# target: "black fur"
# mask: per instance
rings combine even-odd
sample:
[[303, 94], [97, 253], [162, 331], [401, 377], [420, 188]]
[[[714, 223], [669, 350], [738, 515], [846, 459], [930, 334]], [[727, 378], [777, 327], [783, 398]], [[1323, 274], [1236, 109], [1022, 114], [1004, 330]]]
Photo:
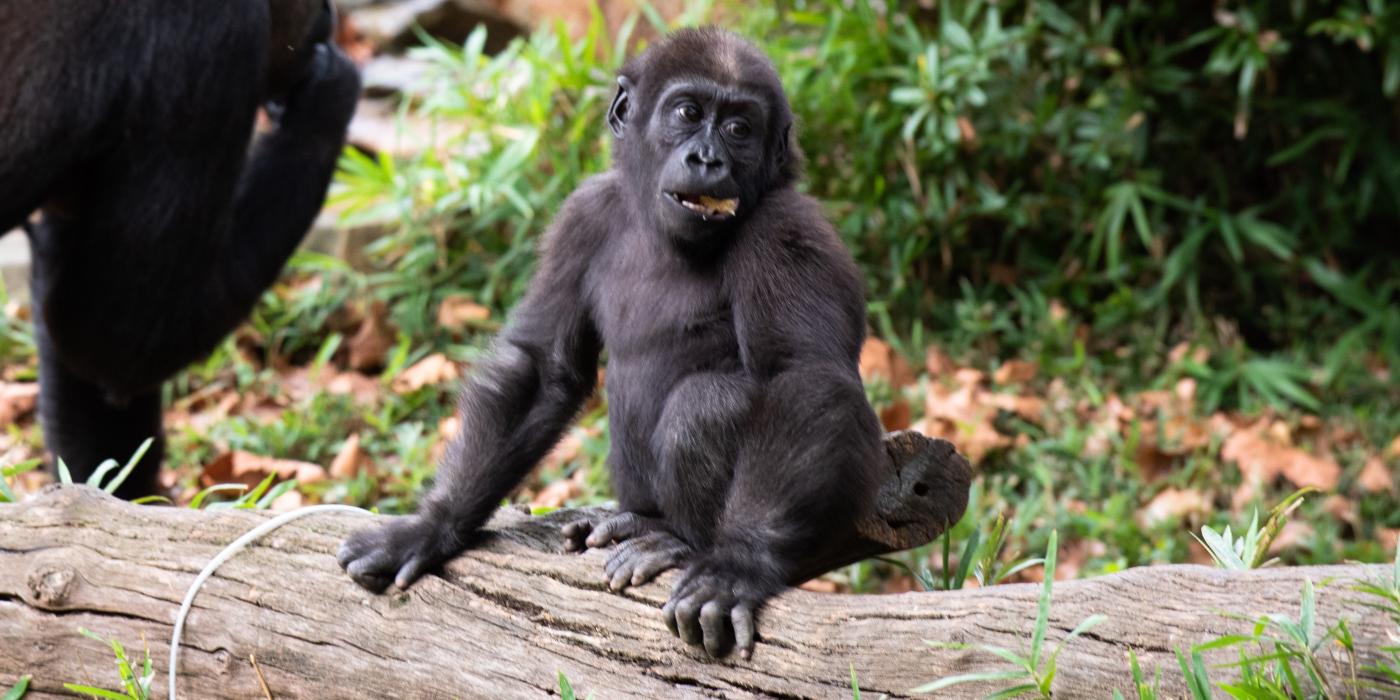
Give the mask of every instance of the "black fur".
[[[0, 211], [0, 233], [24, 222], [37, 209], [43, 218], [27, 228], [32, 242], [34, 315], [40, 355], [41, 413], [48, 448], [81, 480], [106, 458], [126, 459], [145, 438], [161, 436], [160, 382], [213, 348], [246, 314], [305, 234], [321, 205], [358, 95], [359, 81], [352, 63], [328, 42], [329, 22], [323, 17], [311, 23], [298, 60], [281, 59], [278, 76], [268, 72], [270, 26], [279, 7], [298, 0], [230, 0], [10, 0], [0, 3]], [[157, 445], [118, 492], [127, 497], [154, 494], [161, 451]], [[274, 97], [279, 101], [279, 123], [249, 149], [257, 108]], [[291, 84], [285, 93], [269, 92], [273, 85]], [[330, 12], [315, 0], [314, 12]]]
[[[676, 565], [685, 568], [664, 616], [676, 634], [716, 656], [753, 647], [753, 616], [765, 600], [794, 582], [797, 560], [826, 544], [833, 529], [849, 523], [873, 502], [881, 432], [856, 371], [866, 316], [859, 272], [816, 202], [792, 189], [801, 159], [791, 135], [792, 116], [774, 69], [758, 50], [728, 32], [692, 29], [667, 38], [624, 67], [610, 121], [616, 133], [616, 169], [589, 180], [567, 199], [545, 240], [540, 271], [495, 346], [493, 361], [477, 368], [462, 394], [462, 430], [417, 514], [350, 537], [338, 557], [354, 579], [374, 591], [408, 584], [469, 546], [487, 517], [557, 440], [593, 387], [599, 352], [607, 348], [612, 483], [620, 504], [619, 515], [600, 524], [574, 523], [564, 529], [571, 550], [620, 543], [605, 568], [613, 589], [641, 583]], [[669, 182], [680, 192], [738, 194], [737, 215], [705, 219], [671, 200]], [[736, 115], [750, 118], [745, 130], [725, 126]], [[679, 90], [695, 104], [669, 101]], [[730, 109], [744, 100], [757, 110]]]

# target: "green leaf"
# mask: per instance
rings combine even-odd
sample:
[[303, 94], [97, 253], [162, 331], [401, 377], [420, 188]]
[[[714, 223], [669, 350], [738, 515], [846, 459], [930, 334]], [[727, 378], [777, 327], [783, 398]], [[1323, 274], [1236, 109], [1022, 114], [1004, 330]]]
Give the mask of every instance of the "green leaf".
[[2, 696], [0, 696], [0, 700], [21, 700], [26, 693], [32, 679], [31, 675], [26, 674], [20, 677], [15, 685], [9, 688], [7, 692]]
[[561, 700], [575, 700], [575, 691], [570, 682], [562, 671], [558, 671], [557, 676], [560, 692], [560, 696]]
[[104, 689], [91, 686], [68, 683], [64, 683], [63, 687], [68, 690], [78, 693], [106, 700], [132, 700], [130, 696]]
[[154, 437], [149, 437], [141, 444], [122, 469], [110, 482], [103, 487], [104, 491], [109, 494], [114, 493], [127, 478], [154, 443]]
[[1029, 658], [1032, 667], [1039, 667], [1041, 651], [1048, 626], [1048, 617], [1050, 611], [1055, 569], [1056, 565], [1058, 536], [1056, 530], [1052, 530], [1050, 535], [1045, 557], [1044, 580], [1038, 603], [1038, 609], [1036, 621], [1033, 633]]
[[[1020, 670], [1011, 670], [1007, 671], [978, 672], [946, 677], [910, 690], [909, 693], [932, 693], [956, 685], [973, 682], [998, 681], [1004, 680], [1023, 679], [1028, 677], [1027, 672]], [[1034, 688], [1033, 684], [1028, 687]]]

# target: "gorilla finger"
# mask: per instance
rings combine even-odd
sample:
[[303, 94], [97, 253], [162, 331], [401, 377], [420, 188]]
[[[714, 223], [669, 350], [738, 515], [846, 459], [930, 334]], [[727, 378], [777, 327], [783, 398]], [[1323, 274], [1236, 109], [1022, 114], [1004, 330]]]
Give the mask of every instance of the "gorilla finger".
[[754, 647], [754, 632], [755, 628], [752, 610], [747, 604], [739, 604], [734, 607], [730, 614], [736, 646], [745, 660], [751, 658]]
[[418, 555], [402, 566], [399, 570], [394, 582], [395, 586], [400, 589], [406, 589], [419, 578], [431, 567], [431, 563], [428, 558], [422, 555]]
[[635, 530], [636, 515], [629, 513], [624, 513], [607, 519], [600, 523], [587, 538], [587, 544], [591, 547], [603, 547], [616, 540], [620, 541], [628, 538]]
[[360, 557], [360, 553], [361, 548], [353, 537], [343, 542], [338, 549], [336, 556], [337, 562], [342, 569], [347, 569], [350, 564]]
[[662, 610], [663, 618], [670, 632], [674, 635], [679, 636], [678, 625], [676, 619], [677, 598], [672, 598], [664, 604]]
[[373, 565], [372, 561], [368, 558], [362, 558], [353, 561], [346, 567], [346, 571], [353, 580], [364, 588], [376, 594], [381, 593], [387, 589], [392, 580], [384, 574], [382, 569]]
[[681, 599], [689, 597], [693, 595], [704, 585], [702, 579], [692, 576], [679, 581], [672, 593], [672, 597], [676, 599]]
[[612, 576], [621, 568], [625, 566], [630, 569], [630, 563], [633, 557], [632, 548], [626, 546], [627, 542], [623, 545], [614, 550], [605, 563], [605, 571], [608, 577]]
[[719, 601], [711, 600], [702, 607], [700, 614], [700, 622], [704, 639], [704, 645], [707, 652], [712, 658], [721, 658], [728, 652], [730, 645], [729, 615]]
[[632, 584], [637, 587], [654, 579], [661, 573], [675, 566], [675, 556], [652, 556], [635, 569], [633, 573]]
[[581, 551], [587, 548], [584, 541], [592, 529], [592, 523], [585, 521], [577, 521], [564, 525], [561, 529], [564, 539], [564, 547], [565, 551]]
[[616, 593], [624, 589], [628, 584], [632, 576], [632, 567], [626, 563], [623, 563], [616, 568], [609, 581], [609, 588]]
[[687, 598], [678, 604], [676, 612], [677, 623], [681, 639], [690, 645], [700, 645], [703, 641], [703, 632], [700, 626], [698, 617], [699, 609], [699, 604], [694, 598]]

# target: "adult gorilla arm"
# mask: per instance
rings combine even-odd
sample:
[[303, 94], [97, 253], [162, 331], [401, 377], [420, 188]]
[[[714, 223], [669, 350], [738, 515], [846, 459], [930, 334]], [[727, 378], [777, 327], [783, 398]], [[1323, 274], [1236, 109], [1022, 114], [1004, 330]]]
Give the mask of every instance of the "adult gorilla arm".
[[460, 398], [461, 427], [441, 462], [435, 484], [414, 515], [397, 519], [380, 528], [356, 533], [341, 546], [337, 560], [361, 586], [379, 593], [392, 583], [403, 588], [470, 546], [479, 528], [559, 438], [595, 386], [601, 341], [589, 313], [585, 280], [594, 244], [586, 213], [606, 201], [585, 186], [569, 198], [545, 238], [541, 266], [532, 280], [530, 289], [495, 342], [490, 358], [476, 367]]
[[[105, 458], [126, 458], [144, 439], [161, 436], [159, 382], [208, 351], [243, 318], [309, 228], [326, 192], [360, 88], [354, 65], [330, 44], [331, 11], [318, 0], [236, 0], [211, 4], [200, 0], [11, 0], [0, 6], [0, 232], [42, 208], [43, 220], [29, 228], [34, 260], [32, 285], [42, 389], [40, 408], [48, 446], [81, 480]], [[153, 494], [161, 447], [159, 440], [118, 492], [123, 498]], [[305, 38], [269, 73], [269, 38], [280, 22], [296, 23]], [[249, 149], [257, 108], [265, 99], [279, 100], [276, 128]], [[308, 17], [290, 11], [305, 4], [321, 14]]]
[[[254, 117], [264, 89], [262, 67], [266, 54], [266, 28], [241, 17], [216, 15], [249, 11], [248, 3], [200, 4], [204, 22], [230, 28], [214, 36], [183, 38], [154, 36], [156, 59], [104, 107], [116, 113], [90, 127], [96, 146], [84, 169], [44, 207], [44, 223], [32, 237], [43, 280], [35, 289], [49, 337], [66, 369], [118, 399], [150, 391], [164, 379], [212, 349], [241, 320], [275, 278], [312, 223], [322, 204], [360, 88], [356, 70], [346, 57], [329, 44], [316, 45], [304, 78], [290, 93], [275, 129], [248, 148]], [[225, 53], [202, 63], [196, 56], [220, 46]], [[112, 47], [112, 59], [131, 49]]]
[[718, 521], [714, 544], [690, 562], [663, 611], [668, 626], [686, 642], [704, 646], [712, 656], [722, 656], [733, 643], [745, 656], [753, 650], [753, 614], [770, 596], [815, 574], [813, 561], [836, 561], [851, 526], [873, 510], [882, 461], [881, 427], [866, 399], [856, 366], [864, 331], [864, 306], [859, 273], [815, 202], [785, 189], [772, 193], [733, 251], [732, 278], [736, 322], [745, 369], [762, 383], [735, 463], [733, 482]]

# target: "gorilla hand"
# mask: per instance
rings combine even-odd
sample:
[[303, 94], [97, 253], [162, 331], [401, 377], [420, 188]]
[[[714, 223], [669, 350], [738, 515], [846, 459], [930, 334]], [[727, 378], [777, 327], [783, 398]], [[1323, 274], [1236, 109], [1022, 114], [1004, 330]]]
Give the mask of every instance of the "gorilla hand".
[[392, 584], [401, 589], [405, 589], [424, 574], [434, 570], [465, 549], [470, 544], [459, 539], [451, 529], [417, 515], [397, 518], [379, 527], [358, 532], [346, 539], [337, 553], [338, 564], [360, 585], [373, 593], [381, 593]]
[[752, 655], [755, 639], [755, 614], [765, 601], [784, 587], [782, 581], [774, 575], [770, 557], [753, 553], [743, 554], [714, 551], [703, 556], [688, 567], [663, 609], [663, 615], [670, 630], [688, 644], [702, 646], [711, 657], [720, 658], [737, 648], [745, 659]]
[[591, 521], [583, 520], [567, 524], [562, 528], [566, 551], [582, 551], [588, 548], [603, 548], [615, 543], [620, 544], [610, 556], [604, 567], [610, 590], [619, 591], [630, 585], [641, 585], [652, 580], [661, 573], [679, 565], [692, 553], [693, 549], [669, 531], [661, 520], [629, 512], [623, 512], [612, 516], [595, 525]]

